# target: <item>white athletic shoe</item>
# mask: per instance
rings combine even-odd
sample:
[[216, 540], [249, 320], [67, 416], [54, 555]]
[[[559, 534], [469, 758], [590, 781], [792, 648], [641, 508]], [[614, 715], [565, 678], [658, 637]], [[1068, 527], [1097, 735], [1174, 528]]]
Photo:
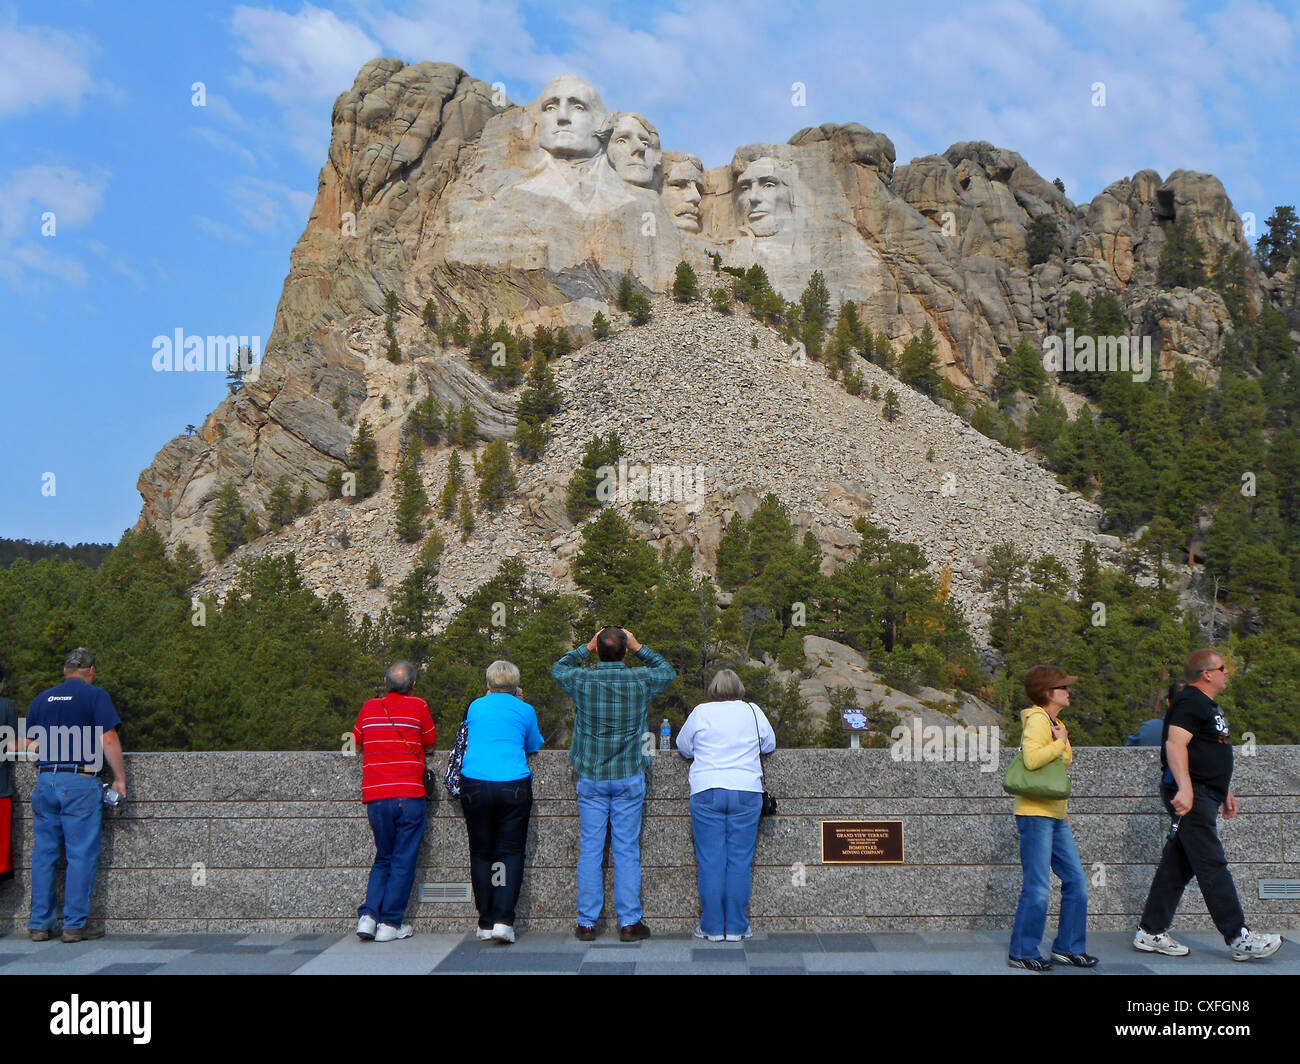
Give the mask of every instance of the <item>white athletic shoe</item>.
[[400, 939], [410, 938], [414, 932], [410, 924], [403, 924], [400, 928], [384, 923], [379, 923], [376, 928], [375, 937], [375, 942], [385, 942]]
[[724, 939], [729, 942], [738, 942], [752, 938], [752, 928], [751, 930], [747, 930], [742, 934], [727, 934]]
[[363, 915], [359, 917], [356, 932], [357, 936], [364, 941], [369, 941], [374, 939], [376, 931], [376, 920], [373, 916], [367, 915]]
[[695, 938], [715, 942], [724, 941], [725, 936], [721, 935], [707, 935], [698, 924], [693, 933]]
[[510, 944], [515, 942], [515, 934], [512, 926], [502, 923], [495, 923], [490, 933], [490, 937], [495, 940], [502, 943]]
[[1253, 932], [1248, 928], [1244, 928], [1238, 937], [1229, 944], [1233, 960], [1244, 961], [1271, 956], [1279, 950], [1282, 943], [1281, 936]]
[[1132, 944], [1134, 949], [1141, 951], [1158, 953], [1170, 956], [1185, 956], [1190, 952], [1189, 948], [1173, 939], [1167, 932], [1152, 934], [1139, 928], [1136, 933]]
[[484, 941], [493, 939], [493, 929], [476, 928], [476, 939]]

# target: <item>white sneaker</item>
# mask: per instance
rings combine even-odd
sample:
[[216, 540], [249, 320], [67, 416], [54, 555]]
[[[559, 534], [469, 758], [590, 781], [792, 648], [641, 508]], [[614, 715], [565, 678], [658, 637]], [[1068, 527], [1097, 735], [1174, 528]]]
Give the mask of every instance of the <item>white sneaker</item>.
[[695, 938], [715, 942], [724, 941], [725, 936], [721, 935], [707, 935], [698, 924], [693, 933]]
[[373, 940], [376, 932], [376, 920], [373, 916], [367, 915], [360, 915], [357, 926], [356, 933], [359, 938], [365, 941]]
[[1141, 951], [1158, 953], [1170, 956], [1185, 956], [1190, 952], [1189, 948], [1173, 939], [1167, 932], [1152, 934], [1139, 928], [1136, 933], [1132, 944], [1134, 949]]
[[509, 944], [515, 942], [515, 934], [512, 926], [502, 923], [495, 923], [491, 931], [489, 937], [497, 941]]
[[479, 940], [491, 940], [493, 937], [493, 929], [476, 928], [476, 938]]
[[1238, 937], [1229, 944], [1233, 960], [1238, 961], [1246, 961], [1257, 958], [1265, 958], [1271, 956], [1279, 950], [1282, 943], [1281, 936], [1253, 932], [1248, 928], [1244, 928]]
[[374, 940], [378, 942], [385, 942], [400, 939], [410, 938], [414, 932], [410, 924], [403, 924], [400, 928], [384, 923], [377, 924]]
[[752, 929], [746, 931], [742, 934], [727, 934], [724, 939], [729, 942], [738, 942], [752, 938]]

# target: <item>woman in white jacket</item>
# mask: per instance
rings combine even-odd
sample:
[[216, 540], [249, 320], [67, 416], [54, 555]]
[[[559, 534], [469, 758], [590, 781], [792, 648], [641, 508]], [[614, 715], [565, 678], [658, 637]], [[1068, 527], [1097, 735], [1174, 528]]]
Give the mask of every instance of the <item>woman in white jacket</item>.
[[747, 914], [751, 891], [751, 872], [762, 805], [762, 772], [759, 754], [775, 750], [775, 735], [765, 715], [755, 704], [743, 701], [744, 685], [735, 672], [721, 669], [708, 688], [709, 701], [694, 708], [677, 737], [678, 750], [693, 761], [690, 770], [690, 802], [701, 913], [695, 936], [713, 941], [738, 941], [751, 937]]

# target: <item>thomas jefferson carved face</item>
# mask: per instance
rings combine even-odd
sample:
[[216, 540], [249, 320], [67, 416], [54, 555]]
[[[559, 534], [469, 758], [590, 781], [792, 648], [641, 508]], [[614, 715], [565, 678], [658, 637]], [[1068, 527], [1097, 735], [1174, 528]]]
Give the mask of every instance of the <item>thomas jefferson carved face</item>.
[[702, 164], [693, 156], [671, 165], [665, 181], [664, 196], [671, 212], [675, 226], [685, 232], [699, 233], [702, 227], [701, 204], [703, 181]]
[[574, 75], [561, 75], [548, 84], [532, 107], [539, 127], [539, 145], [556, 158], [590, 158], [598, 154], [602, 147], [602, 138], [608, 127], [607, 111], [600, 97], [591, 85]]
[[609, 160], [615, 171], [628, 183], [642, 187], [654, 187], [658, 181], [662, 157], [659, 135], [653, 125], [641, 115], [632, 113], [619, 113], [614, 116], [613, 129], [607, 152]]
[[761, 157], [751, 162], [740, 175], [736, 183], [736, 193], [742, 228], [755, 237], [769, 237], [775, 235], [789, 224], [793, 213], [793, 198], [789, 168], [768, 157]]

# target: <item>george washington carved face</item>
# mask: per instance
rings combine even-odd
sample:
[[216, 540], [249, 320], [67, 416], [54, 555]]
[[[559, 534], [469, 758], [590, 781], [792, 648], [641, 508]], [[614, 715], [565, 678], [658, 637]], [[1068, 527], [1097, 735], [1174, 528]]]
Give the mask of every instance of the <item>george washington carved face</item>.
[[736, 180], [735, 193], [741, 229], [755, 237], [770, 237], [788, 227], [793, 215], [794, 202], [792, 185], [793, 177], [791, 167], [769, 157], [761, 157], [750, 162]]
[[531, 108], [539, 128], [539, 145], [554, 157], [568, 159], [592, 158], [601, 151], [604, 137], [608, 130], [608, 116], [602, 100], [591, 85], [574, 75], [560, 75], [548, 84]]

